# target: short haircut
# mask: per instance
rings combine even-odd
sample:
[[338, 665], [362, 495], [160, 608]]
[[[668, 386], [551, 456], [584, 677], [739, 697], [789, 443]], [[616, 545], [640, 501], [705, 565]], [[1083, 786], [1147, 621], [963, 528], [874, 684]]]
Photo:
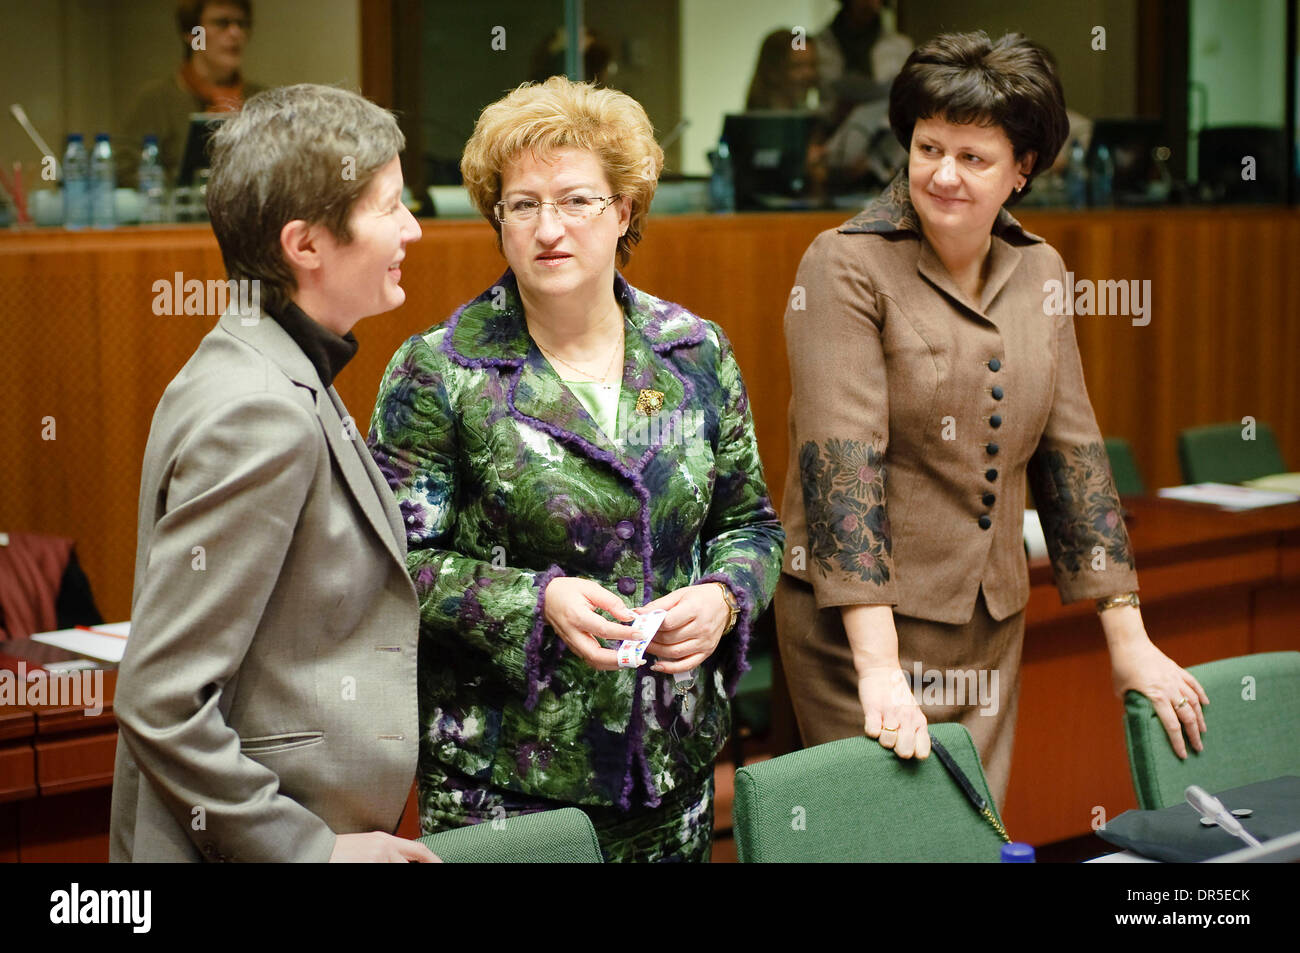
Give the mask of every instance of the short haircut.
[[251, 27], [253, 20], [251, 0], [179, 0], [176, 6], [176, 24], [181, 35], [186, 59], [192, 57], [193, 49], [191, 42], [194, 29], [199, 25], [206, 7], [219, 4], [235, 6], [242, 10]]
[[1000, 127], [1007, 134], [1017, 160], [1032, 152], [1037, 156], [1022, 191], [1012, 193], [1006, 204], [1013, 205], [1027, 194], [1035, 176], [1052, 165], [1070, 130], [1061, 85], [1052, 54], [1023, 36], [1012, 32], [993, 42], [983, 31], [940, 35], [913, 50], [890, 90], [889, 113], [890, 124], [903, 149], [910, 151], [913, 128], [919, 119], [937, 118], [954, 123]]
[[211, 174], [207, 190], [207, 207], [230, 279], [259, 279], [261, 299], [273, 313], [286, 305], [298, 283], [284, 256], [279, 239], [283, 226], [294, 219], [322, 225], [343, 245], [353, 240], [348, 224], [351, 211], [378, 171], [400, 153], [406, 141], [392, 114], [356, 93], [326, 85], [300, 84], [266, 90], [248, 99], [241, 111], [222, 125], [213, 136]]
[[501, 197], [501, 171], [511, 161], [528, 152], [544, 158], [566, 148], [590, 151], [599, 159], [613, 192], [630, 199], [631, 217], [627, 232], [618, 240], [618, 264], [625, 265], [642, 234], [644, 224], [663, 166], [663, 151], [655, 140], [653, 127], [643, 107], [627, 94], [588, 83], [575, 83], [562, 76], [554, 76], [540, 84], [525, 84], [483, 109], [460, 162], [463, 179], [472, 201], [497, 231], [499, 244], [501, 227], [492, 210]]

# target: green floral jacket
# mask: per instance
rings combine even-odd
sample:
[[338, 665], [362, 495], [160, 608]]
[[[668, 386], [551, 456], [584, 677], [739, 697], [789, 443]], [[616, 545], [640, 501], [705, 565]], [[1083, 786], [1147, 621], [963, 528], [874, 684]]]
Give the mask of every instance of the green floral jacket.
[[[368, 442], [399, 503], [408, 534], [409, 564], [421, 607], [421, 757], [505, 791], [586, 805], [655, 806], [672, 789], [700, 783], [727, 737], [730, 724], [729, 696], [744, 669], [751, 622], [768, 604], [780, 571], [784, 534], [765, 487], [746, 391], [731, 346], [717, 325], [633, 288], [617, 276], [614, 289], [625, 313], [625, 361], [617, 441], [604, 434], [552, 369], [528, 335], [514, 277], [509, 273], [443, 323], [401, 345], [384, 374]], [[741, 608], [736, 629], [724, 637], [686, 696], [674, 696], [672, 677], [641, 669], [598, 673], [568, 651], [540, 612], [545, 586], [560, 574], [593, 579], [635, 607], [686, 585], [718, 580], [728, 586]], [[637, 411], [638, 398], [647, 390], [663, 394], [661, 409], [650, 416]]]

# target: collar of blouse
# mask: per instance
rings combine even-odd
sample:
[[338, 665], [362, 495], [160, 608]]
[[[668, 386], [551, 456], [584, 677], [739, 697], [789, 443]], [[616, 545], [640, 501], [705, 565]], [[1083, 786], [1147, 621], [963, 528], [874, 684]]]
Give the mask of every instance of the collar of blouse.
[[[509, 413], [588, 455], [612, 463], [627, 474], [638, 473], [656, 449], [657, 438], [644, 448], [613, 440], [603, 433], [578, 400], [564, 384], [529, 335], [515, 278], [508, 269], [494, 285], [452, 315], [441, 347], [453, 361], [468, 368], [500, 368]], [[694, 400], [696, 387], [675, 366], [669, 352], [701, 343], [708, 333], [704, 322], [686, 309], [637, 290], [616, 273], [614, 290], [625, 316], [624, 366], [618, 418], [623, 427], [646, 411], [637, 409], [643, 390], [662, 395], [662, 404], [655, 415], [668, 422]], [[673, 430], [666, 426], [649, 429], [650, 434], [670, 434]]]
[[1002, 240], [993, 242], [990, 250], [989, 273], [978, 301], [972, 299], [958, 287], [929, 242], [925, 241], [919, 218], [910, 200], [908, 175], [905, 167], [898, 173], [884, 192], [860, 213], [838, 228], [840, 234], [880, 234], [915, 238], [920, 243], [916, 272], [963, 308], [996, 325], [1001, 323], [988, 313], [993, 301], [1015, 271], [1021, 259], [1020, 248], [1044, 243], [1045, 239], [1028, 231], [1004, 208], [1000, 209], [991, 230], [992, 235]]

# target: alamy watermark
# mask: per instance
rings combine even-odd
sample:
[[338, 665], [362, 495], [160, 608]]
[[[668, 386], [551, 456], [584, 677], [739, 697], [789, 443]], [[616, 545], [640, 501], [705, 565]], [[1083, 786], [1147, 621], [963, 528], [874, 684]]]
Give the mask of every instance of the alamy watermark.
[[152, 284], [153, 297], [152, 310], [155, 315], [194, 315], [219, 316], [231, 308], [240, 316], [241, 324], [247, 326], [257, 325], [260, 315], [260, 279], [237, 279], [215, 280], [185, 279], [181, 272], [175, 272], [172, 280], [159, 279]]
[[51, 923], [57, 925], [91, 924], [96, 925], [112, 924], [129, 925], [134, 933], [149, 933], [151, 928], [152, 891], [148, 889], [83, 889], [78, 882], [72, 882], [68, 890], [54, 890], [50, 896], [51, 907], [49, 917]]
[[16, 670], [0, 667], [0, 706], [48, 706], [82, 708], [87, 717], [102, 715], [104, 694], [103, 685], [104, 673], [102, 669], [52, 672], [42, 669], [28, 670], [26, 662], [19, 661]]
[[1051, 278], [1042, 285], [1044, 294], [1043, 313], [1047, 315], [1100, 315], [1115, 315], [1132, 316], [1132, 326], [1145, 326], [1150, 323], [1151, 297], [1151, 279], [1136, 280], [1105, 280], [1098, 282], [1087, 279], [1075, 280], [1074, 273], [1067, 271], [1065, 282]]
[[903, 672], [918, 705], [961, 707], [979, 707], [981, 716], [995, 717], [1000, 707], [999, 687], [1000, 679], [998, 669], [925, 669], [919, 660], [914, 662], [912, 672]]
[[656, 414], [648, 416], [636, 413], [620, 434], [621, 441], [628, 445], [645, 447], [687, 443], [693, 438], [700, 439], [705, 432], [706, 413], [699, 409], [686, 409], [672, 415]]

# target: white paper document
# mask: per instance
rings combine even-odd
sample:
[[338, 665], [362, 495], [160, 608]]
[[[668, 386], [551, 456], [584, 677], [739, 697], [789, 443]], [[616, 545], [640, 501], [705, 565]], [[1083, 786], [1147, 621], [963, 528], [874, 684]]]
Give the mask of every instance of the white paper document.
[[86, 629], [77, 628], [34, 634], [32, 640], [58, 647], [79, 655], [107, 662], [119, 663], [124, 653], [130, 628], [129, 622], [103, 624]]
[[1290, 503], [1300, 502], [1300, 495], [1222, 483], [1202, 483], [1158, 489], [1157, 495], [1164, 498], [1214, 505], [1227, 510], [1240, 511]]

